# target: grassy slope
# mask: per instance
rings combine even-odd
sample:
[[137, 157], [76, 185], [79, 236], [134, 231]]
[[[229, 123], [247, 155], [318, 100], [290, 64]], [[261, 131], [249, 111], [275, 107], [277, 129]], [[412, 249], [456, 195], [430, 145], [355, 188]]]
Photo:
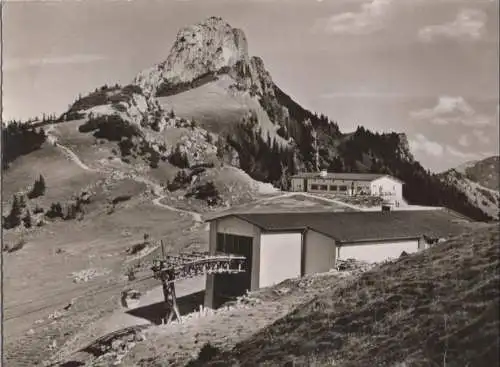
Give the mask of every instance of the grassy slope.
[[[103, 176], [97, 173], [86, 171], [66, 158], [64, 154], [57, 148], [46, 143], [42, 148], [26, 156], [21, 157], [14, 161], [9, 169], [3, 174], [3, 185], [2, 200], [4, 205], [12, 200], [12, 195], [21, 191], [29, 191], [33, 184], [35, 179], [41, 174], [44, 176], [47, 188], [45, 196], [35, 200], [43, 206], [47, 206], [54, 201], [60, 201], [69, 200], [73, 194], [77, 193], [88, 185], [93, 184]], [[4, 215], [10, 210], [10, 206], [4, 206]]]
[[[154, 206], [149, 202], [143, 202], [133, 199], [130, 203], [122, 204], [113, 214], [95, 213], [80, 222], [61, 222], [49, 225], [37, 232], [25, 236], [26, 244], [22, 250], [11, 254], [5, 254], [4, 276], [5, 314], [6, 354], [9, 366], [22, 365], [22, 361], [38, 361], [51, 352], [46, 348], [50, 341], [44, 337], [49, 335], [58, 340], [58, 344], [66, 340], [81, 327], [111, 311], [117, 307], [121, 290], [129, 285], [122, 277], [124, 273], [125, 249], [141, 241], [143, 233], [149, 233], [153, 239], [166, 238], [173, 239], [169, 244], [178, 249], [188, 246], [192, 241], [202, 245], [206, 242], [206, 233], [201, 229], [193, 233], [188, 232], [193, 223], [190, 218]], [[86, 283], [73, 283], [71, 273], [91, 268], [112, 271], [107, 275], [96, 278]], [[60, 311], [74, 297], [78, 298], [72, 310], [76, 312], [51, 326], [48, 315], [56, 310]], [[38, 337], [26, 344], [26, 333], [30, 328], [34, 328]], [[110, 286], [113, 288], [96, 295], [91, 295]], [[40, 325], [34, 322], [40, 319], [45, 320]], [[137, 275], [141, 277], [151, 274], [147, 273]], [[61, 249], [63, 253], [56, 253], [56, 249]], [[140, 283], [132, 287], [141, 287]], [[157, 285], [155, 281], [150, 286]]]
[[278, 141], [283, 142], [283, 139], [276, 134], [276, 128], [269, 119], [267, 114], [256, 99], [247, 95], [233, 94], [228, 91], [229, 85], [234, 82], [229, 76], [222, 76], [221, 79], [178, 94], [166, 97], [159, 97], [158, 100], [164, 109], [168, 110], [172, 107], [176, 115], [188, 119], [194, 119], [204, 128], [210, 131], [218, 134], [227, 130], [232, 125], [241, 122], [242, 118], [246, 116], [249, 111], [253, 111], [257, 116], [259, 120], [259, 124], [262, 128], [265, 137], [269, 131], [271, 138], [276, 137]]
[[248, 300], [235, 307], [218, 309], [215, 314], [207, 315], [201, 318], [187, 318], [180, 324], [176, 323], [166, 326], [152, 327], [146, 334], [146, 340], [136, 345], [124, 360], [123, 366], [131, 366], [155, 367], [162, 366], [185, 366], [188, 361], [199, 352], [200, 348], [206, 343], [225, 349], [231, 348], [237, 343], [243, 341], [287, 314], [301, 304], [310, 300], [316, 295], [331, 284], [338, 284], [346, 281], [348, 276], [335, 272], [287, 280], [273, 287], [261, 289], [250, 293]]
[[347, 366], [400, 366], [493, 366], [498, 365], [499, 345], [499, 253], [499, 230], [496, 226], [480, 229], [449, 241], [430, 250], [407, 257], [368, 272], [346, 285], [338, 286], [331, 284], [312, 300], [302, 305], [288, 315], [238, 345], [228, 353], [223, 353], [210, 363], [203, 362], [199, 365], [230, 366], [282, 365], [288, 362], [297, 365], [326, 365]]
[[[152, 239], [166, 239], [168, 245], [175, 249], [205, 249], [208, 241], [205, 225], [192, 230], [192, 217], [153, 205], [152, 201], [155, 197], [145, 184], [118, 175], [112, 179], [109, 173], [120, 171], [131, 174], [134, 167], [122, 164], [112, 164], [108, 160], [113, 143], [98, 144], [91, 134], [78, 133], [79, 120], [55, 125], [50, 134], [58, 136], [58, 142], [76, 153], [80, 161], [93, 168], [106, 168], [98, 172], [86, 170], [68, 158], [63, 149], [48, 143], [41, 149], [17, 159], [5, 173], [3, 182], [4, 202], [9, 202], [13, 194], [30, 187], [39, 174], [44, 174], [47, 186], [46, 195], [29, 202], [34, 206], [36, 202], [46, 209], [53, 201], [64, 203], [81, 190], [91, 186], [93, 194], [91, 204], [85, 205], [85, 218], [81, 221], [59, 221], [25, 231], [10, 230], [3, 233], [3, 243], [11, 245], [23, 238], [26, 243], [22, 249], [13, 253], [4, 253], [5, 333], [7, 339], [5, 354], [9, 366], [33, 365], [51, 353], [47, 346], [54, 340], [60, 345], [81, 329], [82, 325], [89, 325], [117, 308], [119, 304], [120, 291], [129, 284], [122, 278], [125, 268], [125, 250], [133, 244], [140, 242], [144, 233], [149, 233]], [[178, 169], [162, 163], [158, 169], [144, 169], [140, 175], [159, 183], [171, 178]], [[112, 272], [85, 283], [73, 284], [71, 273], [91, 268]], [[47, 317], [56, 310], [61, 311], [75, 296], [77, 299], [68, 316], [54, 322]], [[107, 214], [110, 201], [120, 195], [132, 195], [131, 200], [118, 204], [114, 213]], [[156, 286], [156, 282], [133, 284], [136, 289], [147, 289]], [[234, 181], [242, 181], [241, 185], [248, 184], [248, 176], [234, 177]], [[194, 203], [193, 210], [199, 210], [199, 203]], [[149, 255], [150, 258], [159, 255], [157, 251]], [[93, 296], [94, 291], [104, 291]], [[11, 208], [7, 204], [5, 213]], [[138, 276], [151, 275], [147, 272]], [[35, 333], [28, 335], [31, 328]]]

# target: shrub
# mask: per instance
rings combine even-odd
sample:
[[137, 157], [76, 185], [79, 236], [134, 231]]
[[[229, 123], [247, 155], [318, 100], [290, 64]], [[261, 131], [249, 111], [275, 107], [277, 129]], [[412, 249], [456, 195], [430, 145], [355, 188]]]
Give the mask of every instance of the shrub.
[[140, 86], [131, 84], [130, 84], [123, 87], [122, 91], [124, 94], [131, 95], [135, 93], [136, 94], [142, 94], [143, 92]]
[[19, 122], [13, 121], [6, 126], [2, 125], [2, 139], [1, 143], [2, 149], [2, 165], [3, 169], [7, 169], [10, 163], [19, 157], [30, 153], [41, 148], [42, 145], [46, 140], [45, 130], [41, 129], [36, 129], [28, 124], [23, 124]]
[[131, 154], [132, 150], [135, 146], [132, 140], [128, 138], [123, 138], [118, 144], [119, 149], [120, 149], [121, 156], [124, 157], [128, 156]]
[[27, 195], [28, 198], [31, 199], [39, 197], [44, 195], [46, 190], [46, 187], [45, 180], [43, 176], [41, 174], [37, 180], [35, 180], [34, 185], [32, 189]]
[[167, 183], [167, 189], [170, 191], [175, 191], [186, 186], [186, 185], [190, 183], [191, 179], [191, 176], [187, 174], [184, 170], [179, 170], [175, 177], [173, 181]]
[[158, 168], [158, 166], [160, 159], [160, 154], [154, 150], [150, 152], [149, 162], [151, 168]]
[[31, 214], [29, 210], [27, 210], [25, 215], [22, 219], [23, 223], [25, 228], [31, 228], [33, 223], [32, 224], [32, 219]]
[[199, 185], [194, 188], [188, 193], [184, 196], [188, 197], [186, 198], [193, 197], [197, 199], [206, 201], [210, 205], [215, 205], [221, 201], [220, 195], [216, 187], [212, 181], [210, 181], [203, 184]]
[[212, 135], [208, 132], [207, 131], [206, 138], [206, 142], [210, 144], [214, 143], [213, 142], [213, 138]]
[[209, 162], [205, 163], [199, 163], [192, 166], [191, 167], [191, 168], [193, 171], [200, 168], [213, 168], [215, 166], [213, 162]]
[[58, 202], [56, 203], [52, 203], [50, 208], [49, 211], [46, 212], [45, 216], [48, 218], [53, 219], [58, 218], [62, 218], [64, 217], [62, 207], [60, 203]]
[[27, 242], [23, 239], [21, 239], [11, 247], [7, 246], [5, 247], [5, 251], [7, 251], [9, 253], [15, 252], [23, 248], [26, 243]]
[[23, 207], [21, 198], [14, 194], [11, 210], [8, 216], [3, 218], [3, 227], [6, 229], [10, 229], [15, 228], [21, 224], [21, 219], [22, 209]]
[[169, 159], [169, 161], [171, 164], [180, 168], [189, 168], [189, 161], [187, 156], [185, 152], [182, 152], [179, 145], [177, 145], [174, 151], [170, 154]]
[[116, 197], [112, 200], [112, 204], [115, 205], [119, 203], [127, 201], [131, 199], [133, 197], [130, 195], [121, 195]]
[[112, 141], [120, 141], [124, 138], [131, 138], [140, 135], [140, 133], [137, 127], [124, 120], [119, 115], [113, 115], [107, 116], [90, 117], [88, 121], [79, 127], [79, 131], [83, 133], [95, 131], [93, 135], [97, 138], [103, 138]]
[[190, 367], [194, 367], [203, 366], [207, 363], [213, 360], [214, 356], [215, 357], [222, 352], [219, 348], [213, 346], [208, 342], [204, 344], [202, 348], [201, 348], [197, 358], [193, 360], [192, 360], [185, 366]]

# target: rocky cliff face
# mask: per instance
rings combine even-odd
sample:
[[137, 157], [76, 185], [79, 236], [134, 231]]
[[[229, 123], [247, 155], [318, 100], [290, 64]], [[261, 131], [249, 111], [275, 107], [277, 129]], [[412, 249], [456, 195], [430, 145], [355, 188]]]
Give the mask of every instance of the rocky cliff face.
[[498, 220], [499, 216], [500, 192], [483, 186], [477, 182], [468, 178], [467, 175], [456, 170], [452, 169], [440, 175], [441, 179], [448, 184], [454, 187], [465, 195], [470, 203], [492, 218]]
[[249, 61], [247, 42], [245, 35], [240, 29], [233, 28], [220, 17], [210, 17], [202, 22], [184, 28], [179, 31], [167, 59], [163, 62], [149, 69], [142, 72], [135, 78], [134, 83], [140, 86], [147, 95], [154, 95], [164, 82], [172, 85], [190, 82], [207, 74], [217, 72], [224, 68], [232, 68], [239, 62], [248, 65]]
[[462, 173], [470, 180], [482, 186], [496, 191], [500, 190], [499, 176], [500, 168], [500, 156], [494, 156], [478, 161], [474, 162], [470, 162], [468, 166], [464, 168]]
[[473, 161], [467, 162], [455, 168], [442, 173], [439, 176], [443, 181], [451, 185], [464, 194], [470, 203], [481, 209], [485, 213], [495, 219], [499, 219], [499, 209], [500, 201], [499, 182], [500, 156], [494, 156], [478, 161]]

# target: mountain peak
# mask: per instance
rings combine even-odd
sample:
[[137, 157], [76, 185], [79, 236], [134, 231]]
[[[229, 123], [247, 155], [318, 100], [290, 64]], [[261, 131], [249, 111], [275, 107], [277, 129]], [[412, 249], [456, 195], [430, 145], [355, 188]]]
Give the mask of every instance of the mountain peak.
[[247, 39], [242, 29], [234, 28], [221, 17], [212, 16], [198, 23], [182, 28], [179, 32], [166, 60], [152, 68], [142, 72], [135, 78], [134, 83], [138, 85], [148, 94], [154, 94], [162, 84], [167, 83], [171, 85], [190, 82], [209, 73], [213, 73], [225, 68], [232, 68], [240, 61], [249, 62]]

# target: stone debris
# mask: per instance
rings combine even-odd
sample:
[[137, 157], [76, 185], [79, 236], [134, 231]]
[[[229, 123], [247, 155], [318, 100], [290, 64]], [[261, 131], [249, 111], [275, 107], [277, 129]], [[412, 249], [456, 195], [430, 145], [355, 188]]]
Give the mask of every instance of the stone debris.
[[55, 311], [48, 316], [48, 319], [51, 320], [56, 320], [60, 318], [64, 315], [64, 313], [57, 310]]
[[335, 270], [341, 272], [348, 272], [352, 274], [358, 274], [369, 270], [377, 264], [371, 264], [366, 262], [353, 259], [348, 259], [344, 260], [338, 259], [336, 262], [336, 266]]
[[274, 290], [274, 293], [280, 296], [282, 296], [290, 293], [291, 291], [291, 289], [287, 287], [282, 287], [284, 288], [281, 288]]
[[76, 283], [87, 282], [94, 278], [101, 276], [107, 275], [112, 272], [111, 271], [107, 269], [97, 270], [99, 269], [90, 268], [92, 269], [86, 269], [78, 272], [74, 272], [70, 275], [73, 277], [73, 282]]

